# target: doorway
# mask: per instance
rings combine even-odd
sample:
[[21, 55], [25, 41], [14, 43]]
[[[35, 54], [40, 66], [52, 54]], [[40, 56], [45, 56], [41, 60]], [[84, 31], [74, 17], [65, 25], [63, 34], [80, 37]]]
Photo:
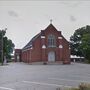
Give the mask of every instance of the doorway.
[[48, 62], [55, 62], [55, 52], [52, 51], [48, 53]]

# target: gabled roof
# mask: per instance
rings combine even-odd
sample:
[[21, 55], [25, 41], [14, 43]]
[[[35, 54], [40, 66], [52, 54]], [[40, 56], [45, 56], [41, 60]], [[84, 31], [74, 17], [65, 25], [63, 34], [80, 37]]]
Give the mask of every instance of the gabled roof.
[[52, 25], [54, 24], [50, 24], [45, 30], [49, 30], [52, 29], [58, 30]]
[[[41, 32], [36, 35], [26, 44], [26, 46], [23, 47], [22, 50], [24, 50], [29, 48], [32, 47], [33, 42], [35, 41], [38, 37], [42, 35], [42, 33]], [[55, 29], [55, 30], [57, 30], [51, 23], [45, 30]], [[44, 31], [44, 30], [43, 31]]]
[[32, 47], [32, 44], [36, 39], [37, 38], [42, 34], [40, 33], [39, 33], [31, 39], [26, 45], [27, 46], [24, 46], [22, 50], [28, 49], [28, 48]]

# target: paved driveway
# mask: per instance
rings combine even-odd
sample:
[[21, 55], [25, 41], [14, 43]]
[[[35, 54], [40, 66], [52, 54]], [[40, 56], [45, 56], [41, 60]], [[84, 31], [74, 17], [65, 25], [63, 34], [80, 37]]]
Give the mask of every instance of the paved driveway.
[[73, 86], [76, 87], [77, 87], [79, 83], [83, 82], [90, 83], [90, 65], [84, 64], [80, 64], [74, 63], [70, 65], [30, 65], [23, 63], [11, 63], [8, 65], [4, 66], [0, 66], [0, 90], [56, 90], [56, 88], [64, 86], [69, 87]]

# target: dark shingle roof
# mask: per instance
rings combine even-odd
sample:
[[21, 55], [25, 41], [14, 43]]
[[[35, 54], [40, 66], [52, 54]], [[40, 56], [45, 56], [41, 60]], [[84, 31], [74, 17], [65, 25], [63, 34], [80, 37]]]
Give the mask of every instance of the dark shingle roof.
[[[33, 42], [40, 36], [42, 35], [43, 36], [44, 34], [44, 30], [41, 30], [41, 32], [39, 33], [30, 40], [26, 45], [26, 46], [23, 47], [22, 50], [28, 49], [28, 48], [32, 47]], [[54, 28], [56, 30], [57, 30], [51, 23], [45, 30], [48, 30]]]
[[33, 42], [37, 39], [35, 38], [37, 38], [42, 34], [40, 33], [39, 33], [31, 39], [26, 45], [26, 46], [23, 47], [22, 50], [28, 49], [28, 48], [32, 47]]

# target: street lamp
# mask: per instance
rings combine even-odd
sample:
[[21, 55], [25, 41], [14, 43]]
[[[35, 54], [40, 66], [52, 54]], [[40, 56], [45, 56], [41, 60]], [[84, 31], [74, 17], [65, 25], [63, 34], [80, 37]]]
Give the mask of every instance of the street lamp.
[[6, 31], [8, 29], [6, 28], [1, 30], [0, 29], [1, 33], [1, 61], [3, 66], [3, 55], [4, 57], [3, 52], [3, 31]]

